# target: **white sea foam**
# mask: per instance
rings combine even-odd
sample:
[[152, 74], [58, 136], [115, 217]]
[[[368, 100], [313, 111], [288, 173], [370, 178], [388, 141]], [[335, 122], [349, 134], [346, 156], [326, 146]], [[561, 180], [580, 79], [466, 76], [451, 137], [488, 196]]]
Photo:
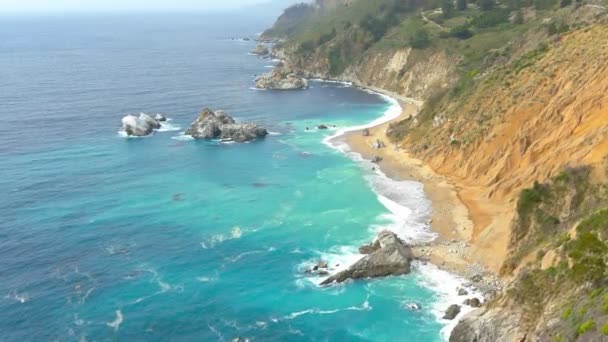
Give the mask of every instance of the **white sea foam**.
[[106, 325], [112, 328], [116, 331], [118, 330], [123, 321], [123, 316], [120, 310], [116, 310], [115, 313], [116, 317], [114, 321], [106, 323]]
[[325, 310], [317, 308], [308, 309], [291, 313], [287, 315], [277, 319], [273, 320], [274, 321], [292, 320], [304, 315], [312, 315], [310, 314], [319, 315], [327, 315], [345, 311], [368, 311], [373, 309], [369, 302], [369, 298], [366, 299], [361, 306], [352, 306], [344, 308], [337, 309]]
[[[229, 235], [225, 234], [215, 234], [203, 240], [200, 244], [203, 249], [213, 249], [216, 245], [228, 240], [236, 239], [240, 239], [243, 235], [244, 231], [239, 227], [233, 227], [231, 230]], [[248, 232], [255, 232], [255, 229], [249, 229]]]
[[170, 123], [171, 120], [169, 118], [167, 121], [159, 123], [161, 124], [161, 128], [160, 128], [155, 131], [159, 132], [162, 132], [177, 131], [181, 129], [181, 127], [177, 125]]
[[191, 136], [189, 135], [185, 135], [183, 132], [176, 136], [171, 137], [171, 139], [182, 141], [191, 141], [195, 139]]
[[9, 293], [9, 294], [5, 296], [5, 298], [14, 300], [22, 304], [28, 302], [30, 299], [29, 295], [26, 293], [19, 293], [15, 290], [14, 290]]
[[[448, 340], [451, 332], [457, 324], [460, 319], [470, 312], [474, 310], [471, 306], [462, 305], [463, 299], [476, 297], [482, 301], [484, 297], [481, 292], [470, 287], [466, 288], [469, 293], [467, 296], [459, 296], [457, 289], [464, 286], [467, 282], [467, 280], [451, 273], [440, 269], [436, 265], [428, 264], [415, 263], [415, 268], [420, 272], [417, 272], [418, 281], [424, 286], [432, 289], [436, 294], [436, 299], [433, 304], [432, 311], [439, 322], [445, 325], [441, 331], [441, 335], [444, 340]], [[457, 304], [461, 305], [461, 311], [454, 320], [447, 320], [441, 319], [448, 307], [453, 304]]]
[[[363, 257], [359, 252], [357, 248], [353, 246], [335, 246], [326, 252], [317, 251], [318, 258], [302, 262], [298, 267], [298, 273], [304, 275], [304, 277], [296, 280], [296, 285], [299, 287], [316, 287], [329, 276], [333, 275], [347, 269], [351, 265]], [[320, 259], [327, 262], [329, 275], [321, 275], [314, 273], [306, 273], [306, 271], [312, 269]]]

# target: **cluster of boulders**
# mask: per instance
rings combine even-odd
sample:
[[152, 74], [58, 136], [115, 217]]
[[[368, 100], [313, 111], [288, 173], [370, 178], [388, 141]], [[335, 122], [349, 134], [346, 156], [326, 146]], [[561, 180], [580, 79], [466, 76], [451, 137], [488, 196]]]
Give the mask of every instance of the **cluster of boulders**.
[[349, 279], [375, 278], [393, 275], [403, 275], [411, 272], [411, 263], [413, 259], [413, 254], [411, 248], [402, 241], [395, 233], [388, 231], [381, 231], [374, 241], [368, 245], [363, 246], [359, 249], [361, 253], [366, 255], [361, 259], [347, 269], [325, 279], [320, 285], [328, 285], [334, 283], [341, 283]]
[[122, 128], [125, 133], [129, 136], [138, 136], [136, 137], [146, 136], [152, 133], [154, 129], [158, 129], [161, 128], [161, 122], [166, 121], [166, 117], [161, 114], [158, 114], [154, 117], [144, 113], [140, 113], [139, 116], [133, 115], [128, 115], [122, 118]]
[[250, 141], [265, 137], [269, 133], [266, 129], [251, 123], [238, 123], [229, 115], [222, 110], [214, 111], [206, 107], [199, 115], [199, 116], [192, 124], [190, 128], [184, 133], [196, 139], [219, 139], [227, 141], [242, 142]]
[[308, 89], [308, 81], [304, 78], [283, 67], [277, 67], [270, 72], [259, 76], [255, 81], [255, 85], [257, 89], [280, 90], [291, 90]]
[[[315, 263], [311, 268], [306, 269], [306, 273], [313, 273], [320, 276], [326, 276], [330, 274], [329, 270], [330, 270], [328, 262], [323, 260], [319, 260], [319, 261]], [[337, 268], [340, 265], [336, 265]]]
[[[449, 320], [453, 320], [461, 311], [461, 306], [457, 304], [454, 304], [449, 306], [444, 315], [443, 319]], [[482, 306], [482, 302], [479, 298], [475, 297], [471, 297], [464, 300], [463, 304], [474, 308], [478, 308]], [[457, 292], [459, 296], [465, 296], [469, 295], [469, 291], [463, 287], [457, 288]]]

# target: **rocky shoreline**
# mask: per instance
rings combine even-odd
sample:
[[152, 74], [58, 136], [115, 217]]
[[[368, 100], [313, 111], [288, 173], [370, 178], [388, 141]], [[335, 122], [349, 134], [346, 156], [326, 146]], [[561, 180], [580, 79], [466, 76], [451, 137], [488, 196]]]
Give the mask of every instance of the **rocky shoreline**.
[[[468, 318], [483, 310], [475, 310], [463, 317], [457, 317], [463, 305], [478, 308], [504, 290], [505, 285], [499, 277], [481, 264], [472, 261], [469, 240], [472, 233], [473, 224], [468, 216], [468, 209], [459, 199], [453, 185], [444, 178], [438, 175], [422, 162], [411, 157], [396, 146], [388, 147], [385, 142], [390, 140], [385, 136], [390, 121], [376, 126], [335, 138], [343, 141], [355, 152], [361, 154], [364, 158], [374, 162], [388, 177], [399, 180], [411, 180], [423, 183], [425, 187], [425, 192], [432, 203], [434, 212], [431, 224], [433, 231], [440, 235], [434, 242], [409, 246], [413, 260], [425, 263], [432, 263], [441, 269], [467, 279], [462, 288], [454, 288], [455, 294], [462, 294], [465, 288], [481, 292], [484, 298], [467, 298], [446, 308], [445, 320]], [[316, 75], [301, 71], [294, 74], [322, 80], [348, 83], [355, 87], [379, 93], [395, 99], [399, 102], [403, 110], [402, 114], [392, 122], [416, 116], [422, 106], [422, 102], [379, 88], [364, 85], [354, 79], [338, 80], [327, 79], [322, 75]], [[368, 265], [367, 255], [346, 270], [326, 279], [321, 285], [352, 279], [375, 277], [376, 272], [371, 272], [364, 267]], [[328, 270], [319, 268], [320, 274], [325, 274]], [[285, 68], [283, 60], [280, 67], [272, 72]], [[391, 272], [378, 272], [387, 275], [391, 275]], [[270, 51], [271, 55], [278, 56], [276, 52]], [[406, 275], [410, 271], [401, 273]], [[363, 274], [368, 276], [358, 276]]]

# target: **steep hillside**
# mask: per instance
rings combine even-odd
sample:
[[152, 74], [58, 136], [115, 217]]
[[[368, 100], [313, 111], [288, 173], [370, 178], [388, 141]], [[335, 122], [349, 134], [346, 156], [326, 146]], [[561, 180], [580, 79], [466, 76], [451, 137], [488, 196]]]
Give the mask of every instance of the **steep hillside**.
[[479, 0], [473, 5], [463, 1], [355, 0], [309, 16], [276, 47], [275, 53], [285, 60], [287, 68], [309, 77], [342, 79], [364, 86], [381, 88], [425, 102], [418, 115], [390, 124], [387, 134], [401, 149], [422, 160], [454, 185], [474, 224], [470, 259], [482, 263], [511, 283], [508, 289], [461, 323], [454, 333], [453, 341], [531, 341], [538, 337], [543, 341], [608, 340], [608, 274], [607, 219], [608, 198], [606, 194], [608, 142], [608, 12], [605, 1], [536, 0], [499, 2]]

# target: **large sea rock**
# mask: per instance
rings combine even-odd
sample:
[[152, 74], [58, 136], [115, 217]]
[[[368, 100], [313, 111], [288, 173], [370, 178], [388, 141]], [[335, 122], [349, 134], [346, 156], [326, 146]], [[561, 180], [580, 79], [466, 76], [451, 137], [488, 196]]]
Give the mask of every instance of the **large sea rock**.
[[284, 68], [275, 68], [274, 70], [259, 77], [256, 80], [255, 86], [259, 89], [280, 90], [291, 90], [308, 89], [308, 81], [304, 78], [293, 73]]
[[388, 231], [382, 231], [378, 235], [375, 241], [371, 244], [363, 248], [365, 252], [369, 253], [346, 270], [332, 276], [323, 281], [320, 285], [327, 285], [333, 283], [340, 283], [350, 279], [373, 278], [394, 275], [401, 275], [410, 273], [411, 269], [411, 263], [413, 259], [413, 254], [411, 248], [398, 238], [395, 233]]
[[236, 123], [232, 117], [223, 111], [214, 111], [206, 107], [199, 115], [199, 116], [192, 124], [185, 134], [191, 136], [196, 139], [220, 139], [229, 140], [237, 142], [245, 142], [254, 140], [264, 137], [269, 134], [267, 130], [252, 123]]
[[153, 130], [161, 127], [160, 122], [154, 118], [142, 112], [139, 116], [132, 115], [128, 115], [122, 118], [123, 129], [127, 135], [132, 136], [145, 136], [151, 134]]

